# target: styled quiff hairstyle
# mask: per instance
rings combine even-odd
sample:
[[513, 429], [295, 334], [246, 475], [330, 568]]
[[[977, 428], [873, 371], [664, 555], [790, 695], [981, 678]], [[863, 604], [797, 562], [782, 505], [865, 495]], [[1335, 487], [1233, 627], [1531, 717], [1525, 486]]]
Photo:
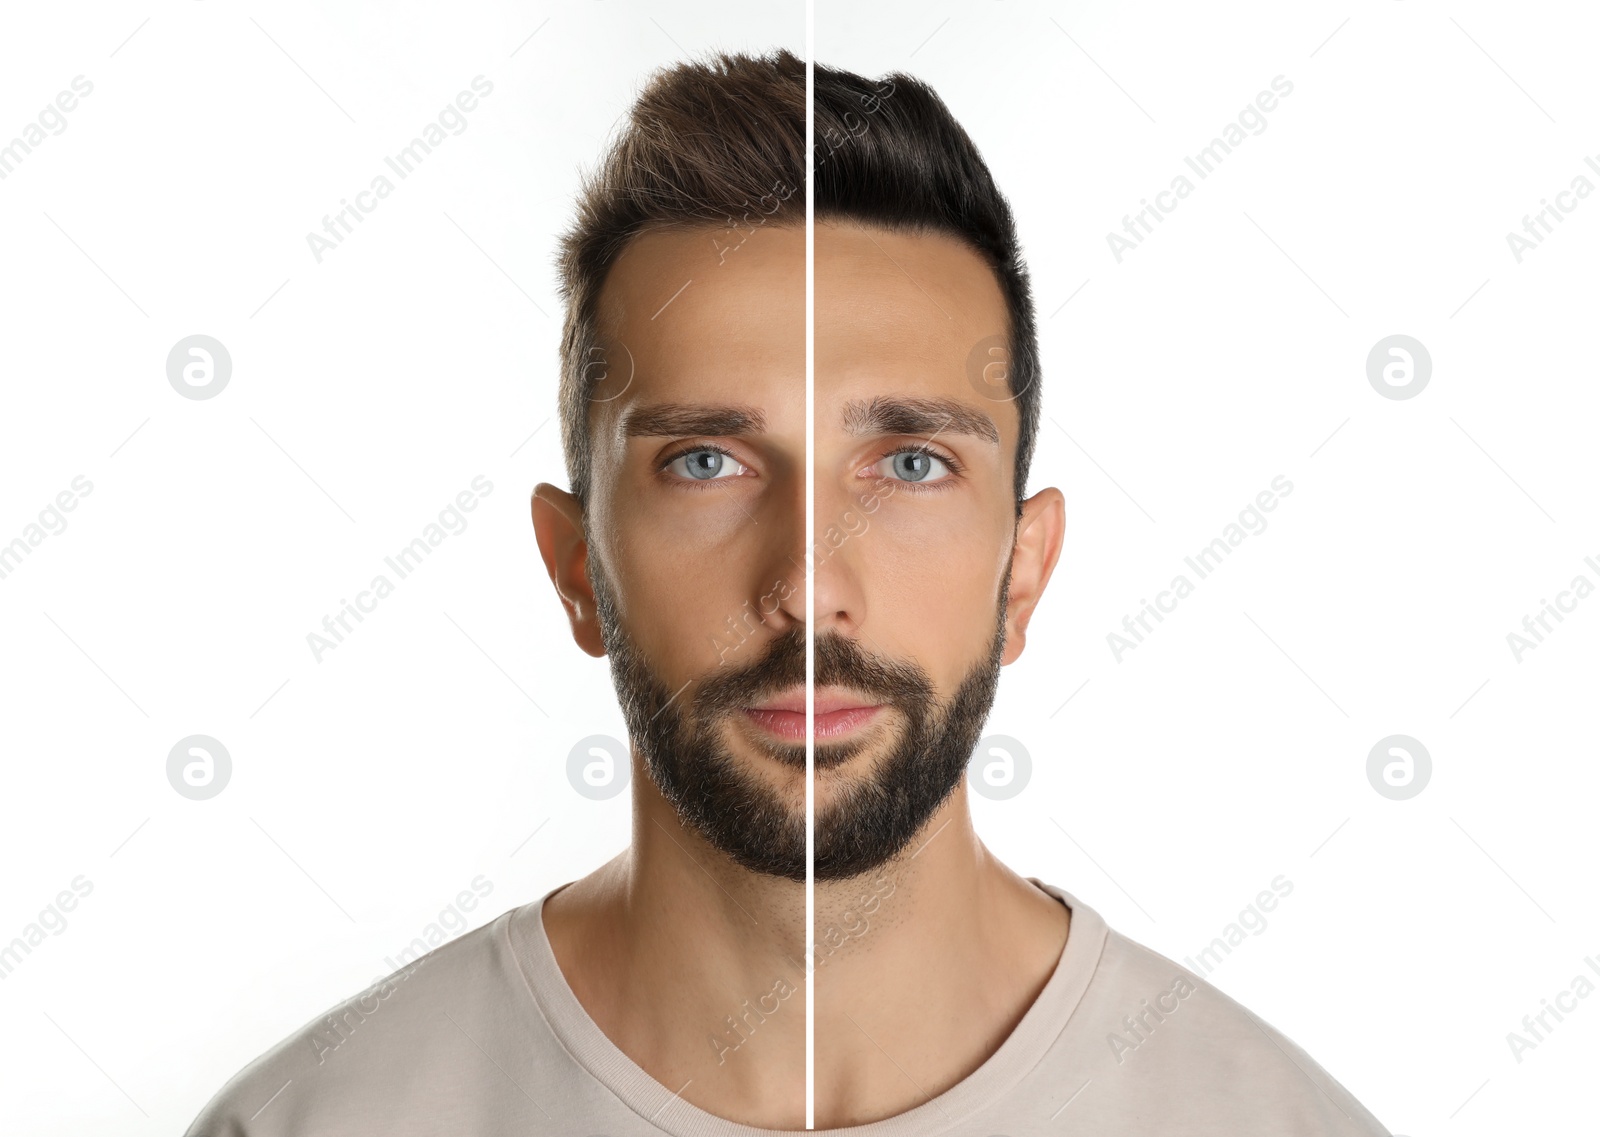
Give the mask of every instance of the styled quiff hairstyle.
[[[760, 56], [723, 53], [655, 72], [635, 101], [623, 127], [598, 166], [582, 180], [573, 226], [562, 236], [556, 257], [564, 313], [558, 409], [571, 492], [587, 508], [592, 466], [588, 413], [591, 384], [604, 377], [597, 303], [608, 272], [631, 238], [659, 228], [735, 228], [759, 213], [773, 226], [805, 224], [805, 62], [785, 48]], [[1004, 361], [1006, 381], [1021, 418], [1013, 481], [1019, 515], [1041, 415], [1037, 336], [1030, 286], [1011, 210], [972, 141], [931, 86], [897, 71], [879, 80], [814, 64], [814, 200], [817, 219], [845, 219], [914, 235], [935, 232], [956, 238], [978, 253], [996, 274], [1009, 314], [1009, 358]]]

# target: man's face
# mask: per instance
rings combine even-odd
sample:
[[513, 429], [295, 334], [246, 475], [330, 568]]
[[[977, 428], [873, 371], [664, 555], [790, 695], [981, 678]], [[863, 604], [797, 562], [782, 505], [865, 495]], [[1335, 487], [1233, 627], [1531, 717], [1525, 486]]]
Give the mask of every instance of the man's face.
[[1015, 523], [1012, 471], [1018, 424], [1015, 406], [969, 377], [975, 348], [1007, 330], [1006, 306], [993, 275], [978, 255], [946, 236], [905, 236], [855, 224], [818, 222], [815, 240], [815, 545], [805, 549], [804, 229], [759, 228], [739, 246], [707, 230], [660, 232], [636, 238], [610, 273], [602, 299], [605, 379], [595, 387], [589, 418], [595, 444], [588, 571], [630, 736], [657, 785], [687, 823], [747, 869], [804, 879], [804, 633], [806, 559], [816, 567], [816, 877], [824, 881], [864, 873], [904, 850], [958, 784], [988, 713], [1005, 647], [1005, 594]]

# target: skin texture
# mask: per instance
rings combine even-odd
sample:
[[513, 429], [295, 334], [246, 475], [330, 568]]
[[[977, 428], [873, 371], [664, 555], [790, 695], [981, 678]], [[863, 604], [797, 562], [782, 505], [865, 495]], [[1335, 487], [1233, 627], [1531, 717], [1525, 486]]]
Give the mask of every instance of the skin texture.
[[[631, 848], [548, 899], [544, 917], [556, 958], [579, 1000], [606, 1035], [652, 1077], [700, 1109], [747, 1125], [804, 1129], [804, 987], [810, 972], [816, 984], [816, 1127], [859, 1125], [915, 1107], [969, 1075], [1001, 1044], [1048, 980], [1068, 936], [1067, 910], [992, 857], [971, 828], [964, 779], [899, 854], [870, 873], [817, 885], [814, 971], [805, 964], [804, 885], [741, 867], [678, 818], [635, 749]], [[620, 621], [656, 676], [674, 692], [727, 667], [751, 666], [778, 637], [803, 631], [805, 607], [805, 229], [768, 226], [729, 252], [727, 237], [707, 230], [663, 230], [634, 239], [612, 270], [602, 296], [609, 368], [590, 412], [595, 464], [587, 524], [575, 497], [547, 483], [537, 486], [531, 508], [540, 551], [583, 651], [606, 654], [589, 571], [602, 573]], [[1017, 520], [1012, 480], [1018, 425], [1016, 407], [968, 380], [973, 346], [1006, 330], [1006, 308], [994, 276], [977, 254], [944, 235], [911, 236], [851, 223], [818, 221], [815, 228], [815, 635], [846, 637], [873, 661], [915, 663], [942, 707], [992, 645], [1010, 561], [1002, 665], [1022, 654], [1027, 624], [1061, 553], [1065, 500], [1053, 487], [1028, 498]], [[846, 430], [844, 407], [878, 397], [952, 400], [992, 422], [998, 441], [946, 428], [866, 435]], [[773, 742], [736, 713], [721, 717], [720, 741], [745, 772], [803, 818], [805, 772], [775, 756]], [[628, 415], [663, 402], [737, 405], [760, 412], [761, 430], [750, 433], [627, 435]], [[908, 723], [892, 710], [852, 739], [854, 754], [817, 774], [818, 817], [870, 777]], [[703, 442], [729, 450], [716, 478], [701, 483], [665, 459]], [[892, 455], [910, 446], [937, 458], [918, 481]], [[851, 534], [837, 545], [820, 543], [830, 523]]]

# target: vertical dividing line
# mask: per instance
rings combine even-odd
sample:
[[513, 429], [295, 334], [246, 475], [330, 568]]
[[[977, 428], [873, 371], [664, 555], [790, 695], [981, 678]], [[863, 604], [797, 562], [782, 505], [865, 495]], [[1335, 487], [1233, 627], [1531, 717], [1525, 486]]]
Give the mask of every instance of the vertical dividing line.
[[806, 590], [805, 615], [806, 667], [806, 745], [805, 796], [806, 850], [805, 917], [806, 1009], [805, 1128], [815, 1129], [815, 953], [814, 930], [815, 903], [814, 824], [814, 728], [815, 568], [811, 554], [814, 544], [815, 423], [814, 286], [814, 185], [812, 155], [814, 140], [814, 101], [815, 0], [806, 0], [806, 145], [805, 149], [806, 227], [806, 368], [805, 542]]

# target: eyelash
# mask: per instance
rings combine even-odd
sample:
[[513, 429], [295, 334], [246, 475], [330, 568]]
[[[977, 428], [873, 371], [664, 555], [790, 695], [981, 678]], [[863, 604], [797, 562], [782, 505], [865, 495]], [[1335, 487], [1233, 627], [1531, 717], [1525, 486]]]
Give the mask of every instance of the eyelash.
[[[950, 475], [935, 482], [924, 483], [904, 481], [885, 477], [876, 480], [888, 481], [916, 492], [934, 492], [952, 488], [954, 483], [964, 472], [964, 466], [952, 456], [926, 445], [904, 445], [884, 454], [873, 462], [873, 466], [904, 453], [926, 453], [944, 463], [950, 471]], [[710, 443], [699, 443], [683, 447], [666, 456], [658, 466], [658, 473], [663, 473], [678, 459], [689, 454], [707, 451], [717, 453], [737, 462], [737, 457], [729, 450], [719, 445]], [[711, 489], [715, 483], [725, 479], [688, 479], [672, 477], [671, 482], [695, 490]]]

